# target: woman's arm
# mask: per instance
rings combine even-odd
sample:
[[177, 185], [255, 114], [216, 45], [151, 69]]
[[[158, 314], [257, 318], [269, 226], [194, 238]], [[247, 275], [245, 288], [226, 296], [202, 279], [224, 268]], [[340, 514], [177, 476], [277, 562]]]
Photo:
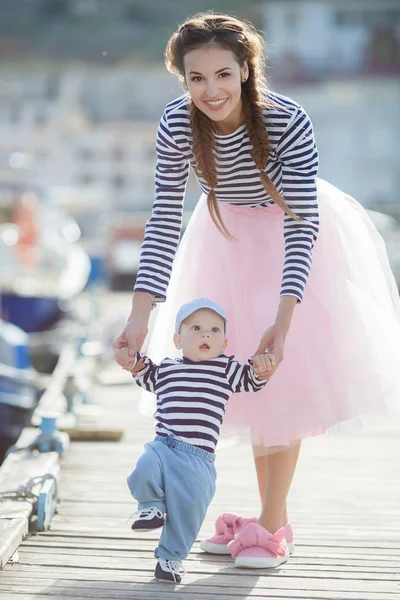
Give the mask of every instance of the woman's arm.
[[259, 376], [263, 378], [271, 378], [284, 357], [284, 351], [285, 339], [290, 327], [291, 322], [295, 307], [298, 302], [298, 298], [294, 295], [281, 296], [274, 324], [266, 330], [261, 339], [258, 347], [254, 355], [261, 354], [267, 351], [273, 354], [275, 358], [275, 363], [270, 371]]
[[311, 122], [308, 116], [301, 107], [296, 107], [295, 111], [276, 146], [276, 153], [282, 165], [282, 193], [287, 204], [298, 216], [299, 220], [294, 219], [288, 215], [284, 214], [284, 231], [285, 253], [281, 292], [282, 296], [291, 295], [302, 301], [312, 262], [312, 253], [319, 229], [319, 217], [317, 188], [318, 155]]
[[274, 324], [265, 331], [255, 355], [268, 351], [275, 355], [275, 365], [269, 374], [270, 378], [284, 358], [285, 337], [288, 333], [296, 304], [302, 301], [312, 262], [312, 252], [319, 230], [319, 217], [316, 178], [318, 167], [318, 155], [310, 119], [301, 107], [297, 107], [276, 147], [276, 153], [282, 163], [282, 189], [284, 198], [289, 207], [295, 212], [299, 220], [294, 219], [288, 215], [284, 214], [284, 231], [285, 253], [282, 278], [281, 296]]
[[188, 147], [183, 151], [174, 138], [173, 131], [179, 121], [176, 117], [169, 117], [166, 110], [159, 124], [157, 140], [157, 161], [155, 179], [156, 194], [151, 217], [146, 225], [138, 272], [134, 289], [135, 292], [147, 292], [154, 296], [158, 302], [165, 300], [173, 263], [180, 238], [184, 196], [189, 172]]
[[285, 337], [289, 330], [292, 318], [297, 301], [296, 296], [290, 295], [284, 295], [286, 296], [281, 296], [275, 321], [274, 325]]
[[187, 148], [182, 150], [175, 141], [168, 122], [168, 106], [159, 124], [157, 140], [157, 161], [155, 181], [156, 189], [156, 196], [153, 206], [151, 217], [146, 225], [130, 314], [126, 326], [113, 345], [115, 351], [124, 347], [129, 347], [131, 356], [141, 349], [148, 331], [148, 324], [153, 300], [164, 301], [180, 236], [184, 196], [189, 170]]

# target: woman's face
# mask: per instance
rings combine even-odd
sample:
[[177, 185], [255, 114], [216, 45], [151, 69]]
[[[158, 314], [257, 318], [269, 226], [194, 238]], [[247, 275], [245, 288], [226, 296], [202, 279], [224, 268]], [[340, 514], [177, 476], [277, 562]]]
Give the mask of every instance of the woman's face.
[[184, 58], [185, 78], [188, 91], [196, 107], [221, 126], [227, 125], [235, 129], [241, 124], [242, 114], [241, 87], [242, 83], [248, 76], [248, 68], [247, 63], [241, 68], [232, 52], [216, 44], [210, 44], [188, 52]]

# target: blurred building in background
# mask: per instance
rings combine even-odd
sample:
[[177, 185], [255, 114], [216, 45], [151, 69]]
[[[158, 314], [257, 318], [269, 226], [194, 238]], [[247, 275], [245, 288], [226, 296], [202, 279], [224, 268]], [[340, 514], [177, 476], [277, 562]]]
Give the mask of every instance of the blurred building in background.
[[[158, 121], [166, 103], [183, 92], [176, 80], [163, 67], [162, 52], [169, 34], [189, 13], [212, 7], [208, 2], [171, 2], [132, 0], [22, 0], [18, 3], [0, 0], [6, 20], [0, 27], [3, 68], [0, 72], [0, 154], [15, 166], [25, 152], [36, 157], [37, 175], [44, 185], [77, 187], [89, 190], [101, 187], [116, 211], [150, 210], [154, 193], [155, 142]], [[367, 206], [381, 205], [394, 214], [398, 213], [400, 178], [398, 166], [400, 157], [400, 0], [271, 0], [245, 3], [226, 0], [214, 3], [213, 7], [253, 19], [258, 27], [266, 31], [268, 59], [272, 88], [301, 102], [312, 117], [321, 157], [320, 175], [349, 192]], [[188, 188], [186, 208], [193, 208], [199, 192], [192, 176]]]
[[311, 80], [315, 78], [335, 76], [348, 77], [354, 74], [400, 74], [400, 0], [267, 0], [264, 4], [263, 13], [269, 48], [269, 60], [278, 79]]
[[267, 34], [268, 61], [274, 88], [302, 103], [312, 118], [320, 154], [320, 175], [353, 195], [365, 205], [382, 208], [400, 216], [399, 198], [400, 182], [400, 145], [398, 141], [400, 130], [400, 0], [269, 0], [263, 4], [263, 28]]

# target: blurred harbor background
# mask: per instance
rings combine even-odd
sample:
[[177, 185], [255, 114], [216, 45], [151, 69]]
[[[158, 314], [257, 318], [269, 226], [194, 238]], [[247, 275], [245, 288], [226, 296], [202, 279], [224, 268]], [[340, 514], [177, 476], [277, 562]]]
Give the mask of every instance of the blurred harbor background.
[[[0, 0], [0, 307], [0, 366], [51, 373], [58, 361], [61, 345], [76, 324], [75, 309], [82, 296], [109, 298], [110, 339], [119, 332], [115, 323], [123, 321], [129, 306], [129, 294], [116, 298], [119, 291], [132, 289], [137, 268], [144, 225], [150, 213], [154, 191], [155, 146], [158, 121], [166, 103], [183, 93], [177, 82], [164, 68], [163, 53], [167, 38], [186, 17], [202, 10], [228, 12], [252, 21], [260, 31], [264, 30], [271, 88], [300, 102], [311, 116], [320, 153], [320, 176], [352, 195], [367, 208], [387, 244], [389, 256], [398, 284], [400, 280], [400, 0], [213, 0], [48, 0]], [[30, 419], [41, 393], [30, 386], [22, 386], [17, 377], [2, 377], [0, 369], [0, 459]], [[186, 223], [200, 193], [191, 175], [185, 201]]]

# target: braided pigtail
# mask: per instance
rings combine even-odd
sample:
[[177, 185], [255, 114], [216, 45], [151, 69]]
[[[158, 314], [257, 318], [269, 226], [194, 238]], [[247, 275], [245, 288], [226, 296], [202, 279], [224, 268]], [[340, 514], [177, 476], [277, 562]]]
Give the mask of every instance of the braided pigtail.
[[207, 197], [207, 205], [212, 219], [216, 226], [223, 235], [230, 239], [234, 239], [224, 224], [219, 208], [219, 206], [215, 191], [217, 184], [217, 170], [213, 151], [214, 145], [214, 137], [213, 124], [211, 120], [191, 102], [190, 111], [190, 120], [193, 142], [193, 152], [198, 173], [204, 178], [210, 190]]
[[265, 171], [267, 164], [269, 153], [269, 140], [264, 118], [263, 110], [265, 104], [257, 85], [257, 80], [255, 76], [255, 70], [250, 59], [248, 63], [249, 69], [249, 77], [242, 87], [242, 93], [243, 111], [245, 122], [251, 145], [251, 156], [257, 168], [260, 172], [260, 179], [266, 191], [278, 206], [287, 214], [295, 220], [300, 220], [298, 216], [290, 209], [281, 195]]

